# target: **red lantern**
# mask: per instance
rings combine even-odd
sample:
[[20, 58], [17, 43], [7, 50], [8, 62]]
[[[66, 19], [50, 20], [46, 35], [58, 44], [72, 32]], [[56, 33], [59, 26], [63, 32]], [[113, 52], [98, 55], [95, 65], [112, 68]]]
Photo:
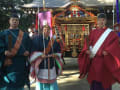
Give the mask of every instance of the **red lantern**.
[[82, 31], [85, 31], [85, 26], [83, 24], [82, 29]]
[[78, 10], [77, 15], [78, 13], [78, 17], [80, 17], [80, 14]]
[[67, 31], [67, 25], [65, 25], [65, 31]]
[[71, 17], [73, 17], [73, 12], [71, 12]]
[[76, 11], [73, 11], [74, 14], [76, 14]]

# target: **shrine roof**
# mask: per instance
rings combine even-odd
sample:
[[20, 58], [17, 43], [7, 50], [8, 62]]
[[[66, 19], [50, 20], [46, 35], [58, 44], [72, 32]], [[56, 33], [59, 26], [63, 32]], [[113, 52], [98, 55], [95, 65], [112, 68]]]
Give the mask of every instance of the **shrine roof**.
[[[112, 6], [114, 1], [114, 4], [116, 0], [77, 0], [79, 1], [75, 3], [81, 4], [85, 6]], [[69, 5], [73, 3], [74, 0], [45, 0], [45, 7], [52, 8], [54, 8], [59, 7], [64, 8]], [[33, 2], [31, 3], [25, 4], [21, 6], [27, 8], [32, 8], [43, 7], [43, 0], [33, 0]]]

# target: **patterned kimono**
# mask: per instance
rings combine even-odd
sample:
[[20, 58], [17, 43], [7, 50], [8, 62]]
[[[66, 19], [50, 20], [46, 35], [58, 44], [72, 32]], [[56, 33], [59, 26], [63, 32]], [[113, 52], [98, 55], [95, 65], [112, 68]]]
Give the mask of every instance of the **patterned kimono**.
[[[9, 66], [5, 66], [3, 65], [5, 61], [6, 57], [4, 53], [5, 53], [5, 50], [9, 50], [11, 47], [11, 49], [14, 48], [15, 45], [18, 38], [19, 32], [22, 30], [17, 29], [13, 29], [11, 30], [4, 30], [4, 31], [0, 33], [0, 55], [1, 53], [0, 60], [0, 75], [1, 73], [0, 77], [2, 77], [0, 81], [0, 90], [24, 90], [24, 85], [29, 83], [28, 74], [29, 70], [28, 69], [27, 63], [28, 57], [23, 55], [25, 51], [29, 51], [30, 53], [30, 47], [31, 47], [30, 45], [31, 41], [27, 33], [23, 33], [21, 37], [22, 37], [21, 42], [19, 45], [19, 47], [15, 55], [16, 56], [14, 56], [10, 58], [12, 62], [13, 63]], [[9, 36], [11, 36], [11, 38], [9, 41]], [[18, 42], [17, 43], [18, 45]]]
[[[43, 40], [43, 36], [41, 35], [38, 36], [34, 37], [32, 41], [33, 41], [32, 48], [33, 53], [32, 54], [30, 57], [31, 69], [31, 76], [36, 79], [37, 83], [36, 82], [37, 86], [36, 84], [36, 90], [58, 90], [58, 88], [56, 80], [57, 76], [61, 73], [62, 68], [62, 64], [61, 53], [60, 53], [61, 51], [59, 43], [58, 44], [56, 40], [51, 41], [50, 38], [51, 37], [45, 38]], [[41, 55], [43, 55], [43, 53], [46, 53], [46, 55], [46, 56], [49, 55], [54, 54], [58, 56], [55, 58], [51, 57], [43, 59], [42, 60]], [[52, 45], [51, 46], [51, 47], [48, 46]], [[46, 52], [48, 52], [47, 54]], [[45, 51], [44, 50], [45, 48]]]

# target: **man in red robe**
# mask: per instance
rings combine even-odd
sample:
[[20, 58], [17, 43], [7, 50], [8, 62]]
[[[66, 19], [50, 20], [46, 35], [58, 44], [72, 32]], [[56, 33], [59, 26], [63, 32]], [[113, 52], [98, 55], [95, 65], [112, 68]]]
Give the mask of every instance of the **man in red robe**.
[[[112, 31], [109, 33], [103, 42], [100, 46], [99, 48], [93, 56], [92, 55], [91, 49], [93, 49], [96, 44], [97, 43], [102, 41], [98, 39], [102, 38], [100, 37], [104, 38], [105, 36], [106, 35], [102, 36], [106, 30], [110, 29], [106, 27], [106, 15], [104, 13], [100, 13], [99, 15], [98, 13], [97, 26], [98, 24], [97, 28], [91, 31], [89, 36], [88, 39], [85, 40], [84, 47], [82, 51], [79, 55], [78, 59], [80, 74], [80, 78], [81, 78], [85, 77], [86, 73], [88, 75], [87, 78], [87, 79], [90, 84], [90, 90], [111, 90], [112, 84], [114, 84], [116, 82], [120, 82], [120, 48], [118, 39], [119, 39], [116, 33]], [[100, 45], [98, 44], [97, 44], [98, 46]]]

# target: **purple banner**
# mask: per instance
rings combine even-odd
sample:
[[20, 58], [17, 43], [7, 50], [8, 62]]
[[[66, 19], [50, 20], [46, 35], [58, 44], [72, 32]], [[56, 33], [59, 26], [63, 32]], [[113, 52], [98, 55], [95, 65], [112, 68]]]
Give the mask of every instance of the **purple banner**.
[[52, 15], [50, 11], [45, 11], [47, 12], [42, 12], [38, 14], [39, 21], [40, 27], [41, 28], [45, 25], [49, 25], [51, 29], [50, 30], [50, 36], [52, 36], [52, 20], [51, 22], [52, 18]]
[[51, 28], [51, 20], [52, 16], [50, 11], [45, 11], [47, 12], [42, 12], [38, 14], [39, 19], [40, 23], [40, 27], [43, 27], [43, 25], [47, 25], [46, 24], [50, 26]]

